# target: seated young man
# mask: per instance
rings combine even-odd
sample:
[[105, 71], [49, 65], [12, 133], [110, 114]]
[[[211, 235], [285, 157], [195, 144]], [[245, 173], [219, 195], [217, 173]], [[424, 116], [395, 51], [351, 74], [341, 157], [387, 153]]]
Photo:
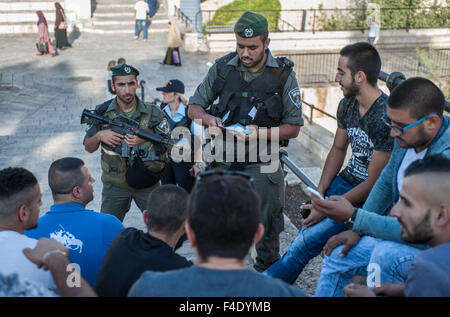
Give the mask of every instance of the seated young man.
[[263, 235], [264, 229], [260, 221], [261, 200], [247, 178], [240, 175], [221, 175], [216, 172], [206, 172], [194, 188], [188, 201], [188, 219], [186, 223], [186, 230], [189, 241], [197, 256], [196, 264], [188, 268], [165, 272], [145, 271], [130, 289], [128, 296], [135, 297], [280, 297], [306, 296], [301, 290], [285, 283], [280, 280], [270, 278], [246, 268], [247, 255], [251, 246], [256, 244]]
[[[336, 76], [336, 80], [340, 85], [345, 97], [340, 101], [337, 113], [338, 126], [332, 147], [327, 157], [318, 187], [318, 191], [324, 196], [341, 195], [349, 200], [352, 204], [362, 206], [372, 187], [388, 160], [393, 147], [393, 140], [389, 135], [389, 129], [380, 118], [386, 111], [386, 101], [388, 96], [381, 91], [377, 85], [377, 81], [381, 66], [381, 59], [376, 49], [370, 44], [361, 42], [346, 46], [341, 51]], [[328, 218], [313, 208], [309, 216], [303, 220], [303, 226], [285, 254], [263, 273], [268, 276], [280, 278], [289, 283], [293, 283], [310, 260], [318, 255], [329, 238], [338, 233], [346, 230], [345, 225]], [[350, 143], [352, 155], [346, 167], [340, 173]], [[303, 208], [311, 208], [310, 205]]]
[[360, 297], [381, 295], [386, 296], [429, 297], [450, 297], [450, 167], [450, 160], [439, 156], [432, 156], [412, 163], [406, 170], [399, 201], [392, 210], [390, 215], [397, 218], [400, 224], [402, 240], [409, 243], [425, 243], [432, 248], [419, 253], [413, 261], [405, 283], [398, 284], [386, 283], [371, 289], [361, 285], [350, 284], [344, 287], [344, 293], [351, 297]]
[[78, 265], [82, 275], [92, 287], [94, 283], [103, 258], [111, 242], [123, 228], [123, 224], [115, 217], [111, 215], [99, 213], [85, 208], [87, 204], [93, 200], [93, 185], [95, 181], [90, 174], [88, 169], [80, 158], [66, 157], [54, 161], [49, 168], [48, 178], [54, 202], [49, 211], [38, 220], [38, 227], [25, 233], [29, 237], [37, 239], [44, 237], [53, 238], [69, 248], [69, 259]]
[[147, 233], [135, 228], [127, 228], [118, 234], [111, 244], [104, 258], [94, 287], [99, 296], [118, 297], [126, 297], [131, 286], [140, 276], [145, 271], [167, 271], [192, 266], [191, 262], [174, 252], [177, 246], [185, 240], [181, 239], [185, 234], [185, 223], [187, 216], [187, 208], [188, 193], [181, 187], [174, 185], [162, 185], [151, 192], [148, 199], [147, 208], [143, 213], [143, 219], [148, 229]]
[[450, 157], [450, 132], [449, 117], [443, 114], [445, 101], [442, 91], [428, 79], [415, 77], [403, 82], [392, 91], [387, 102], [387, 112], [384, 117], [385, 122], [391, 129], [391, 136], [395, 138], [394, 149], [390, 159], [374, 186], [362, 208], [355, 208], [345, 197], [333, 196], [326, 200], [312, 199], [314, 208], [336, 221], [345, 223], [351, 229], [332, 237], [327, 244], [321, 273], [316, 290], [315, 296], [343, 296], [342, 288], [349, 283], [353, 275], [366, 275], [369, 263], [377, 263], [381, 268], [381, 283], [391, 282], [400, 283], [405, 282], [411, 262], [420, 250], [427, 247], [422, 244], [405, 245], [394, 242], [402, 242], [400, 224], [397, 219], [388, 215], [393, 205], [398, 202], [406, 168], [416, 160], [436, 154], [441, 154], [446, 157]]

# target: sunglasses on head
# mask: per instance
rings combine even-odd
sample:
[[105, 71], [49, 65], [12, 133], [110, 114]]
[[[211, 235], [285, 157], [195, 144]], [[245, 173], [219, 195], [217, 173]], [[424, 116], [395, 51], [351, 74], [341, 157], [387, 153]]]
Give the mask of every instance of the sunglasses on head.
[[201, 182], [204, 178], [212, 176], [224, 176], [226, 175], [239, 176], [243, 178], [249, 182], [253, 188], [255, 188], [254, 179], [253, 177], [252, 177], [248, 174], [244, 172], [238, 171], [230, 170], [212, 169], [214, 170], [208, 170], [204, 172], [199, 173], [196, 178], [196, 183], [197, 183]]

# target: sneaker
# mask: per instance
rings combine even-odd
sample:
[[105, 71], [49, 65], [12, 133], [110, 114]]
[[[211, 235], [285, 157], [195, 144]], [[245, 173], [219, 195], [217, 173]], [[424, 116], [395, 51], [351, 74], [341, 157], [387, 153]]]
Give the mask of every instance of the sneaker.
[[138, 40], [139, 37], [138, 36], [134, 36], [134, 40]]

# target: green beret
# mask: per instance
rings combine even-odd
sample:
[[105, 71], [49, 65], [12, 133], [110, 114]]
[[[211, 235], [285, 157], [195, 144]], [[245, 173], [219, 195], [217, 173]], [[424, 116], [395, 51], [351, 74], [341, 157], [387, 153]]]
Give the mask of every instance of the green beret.
[[113, 76], [123, 76], [134, 75], [138, 76], [139, 75], [139, 71], [137, 69], [130, 65], [126, 64], [120, 64], [113, 67], [111, 67], [112, 75]]
[[234, 32], [240, 36], [246, 38], [252, 38], [257, 36], [267, 31], [268, 31], [268, 22], [266, 18], [262, 15], [255, 13], [247, 11], [242, 15], [236, 23], [234, 28]]

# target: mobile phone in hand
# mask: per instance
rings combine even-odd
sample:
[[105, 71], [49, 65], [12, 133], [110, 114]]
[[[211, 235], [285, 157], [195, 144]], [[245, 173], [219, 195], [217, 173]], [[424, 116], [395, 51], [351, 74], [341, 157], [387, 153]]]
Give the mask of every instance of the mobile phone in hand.
[[307, 187], [306, 190], [308, 192], [320, 199], [323, 200], [324, 200], [324, 197], [316, 190], [310, 187]]

